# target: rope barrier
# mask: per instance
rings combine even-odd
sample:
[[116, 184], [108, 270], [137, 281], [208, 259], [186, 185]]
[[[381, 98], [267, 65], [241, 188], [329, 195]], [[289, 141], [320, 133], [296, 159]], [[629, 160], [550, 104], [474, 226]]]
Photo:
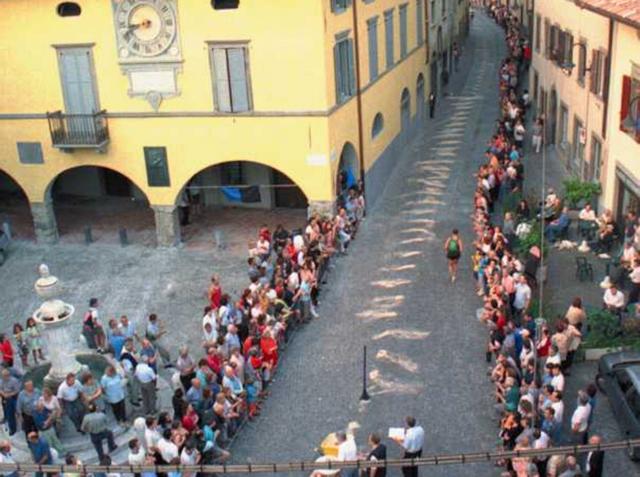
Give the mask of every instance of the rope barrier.
[[388, 468], [393, 467], [447, 465], [467, 465], [509, 459], [516, 457], [548, 457], [555, 455], [581, 454], [599, 450], [603, 451], [624, 450], [640, 446], [640, 438], [608, 443], [560, 446], [543, 449], [522, 449], [515, 451], [505, 451], [434, 455], [421, 458], [403, 459], [389, 459], [377, 461], [365, 460], [312, 462], [304, 461], [286, 463], [189, 465], [146, 465], [136, 466], [128, 464], [103, 466], [99, 465], [47, 465], [18, 463], [12, 464], [4, 463], [0, 464], [0, 473], [5, 474], [13, 471], [54, 473], [65, 472], [73, 473], [84, 472], [111, 472], [130, 473], [153, 472], [159, 473], [172, 471], [231, 474], [244, 473], [283, 473], [295, 471], [308, 471], [320, 469], [363, 469], [383, 467]]

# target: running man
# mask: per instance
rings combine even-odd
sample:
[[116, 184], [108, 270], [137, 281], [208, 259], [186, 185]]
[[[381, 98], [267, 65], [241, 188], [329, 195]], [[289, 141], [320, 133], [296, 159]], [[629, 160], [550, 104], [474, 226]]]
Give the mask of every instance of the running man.
[[451, 281], [455, 283], [459, 259], [461, 255], [463, 246], [461, 238], [460, 238], [458, 229], [453, 229], [451, 236], [449, 236], [445, 242], [444, 247], [448, 263], [449, 276], [450, 276]]

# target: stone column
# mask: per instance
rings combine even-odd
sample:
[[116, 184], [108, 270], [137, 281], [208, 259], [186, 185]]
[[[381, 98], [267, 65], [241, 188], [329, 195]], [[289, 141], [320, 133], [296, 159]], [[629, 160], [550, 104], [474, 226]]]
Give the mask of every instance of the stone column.
[[334, 215], [336, 211], [335, 208], [335, 201], [309, 201], [307, 212], [308, 212], [308, 217], [311, 217], [312, 215], [317, 213], [321, 216], [328, 216], [330, 217]]
[[177, 206], [168, 205], [170, 206], [153, 205], [153, 207], [155, 218], [157, 242], [158, 247], [170, 247], [177, 246], [181, 240], [181, 230]]
[[35, 233], [37, 242], [41, 244], [53, 244], [57, 243], [59, 238], [56, 220], [52, 202], [53, 201], [49, 200], [45, 202], [31, 202], [30, 205], [34, 226]]

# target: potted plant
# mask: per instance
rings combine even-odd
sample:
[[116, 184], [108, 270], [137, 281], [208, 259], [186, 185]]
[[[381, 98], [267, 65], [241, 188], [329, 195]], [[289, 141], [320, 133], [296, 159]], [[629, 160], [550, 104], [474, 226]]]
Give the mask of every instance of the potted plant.
[[571, 178], [562, 182], [565, 190], [565, 199], [568, 207], [572, 209], [577, 209], [583, 207], [588, 203], [591, 203], [601, 192], [601, 188], [600, 184], [596, 182], [582, 181], [576, 178]]
[[606, 310], [595, 309], [587, 313], [587, 335], [582, 345], [585, 350], [585, 360], [597, 360], [603, 355], [609, 352], [619, 350], [623, 344], [622, 329], [618, 317]]

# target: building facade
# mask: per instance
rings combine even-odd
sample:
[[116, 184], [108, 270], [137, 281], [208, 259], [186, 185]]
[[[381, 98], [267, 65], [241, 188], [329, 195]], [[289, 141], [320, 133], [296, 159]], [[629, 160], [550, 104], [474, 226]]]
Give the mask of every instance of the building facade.
[[[71, 2], [8, 0], [2, 3], [0, 51], [3, 66], [0, 122], [0, 190], [21, 189], [28, 199], [38, 241], [54, 242], [59, 238], [53, 203], [57, 193], [98, 196], [117, 194], [147, 201], [154, 211], [158, 245], [173, 245], [181, 240], [177, 208], [186, 189], [199, 195], [205, 206], [290, 207], [308, 206], [310, 210], [332, 211], [340, 187], [338, 176], [341, 170], [351, 182], [363, 178], [368, 203], [376, 202], [401, 149], [425, 116], [425, 102], [430, 90], [427, 68], [427, 12], [424, 0], [321, 0], [307, 1], [217, 0], [193, 2], [184, 0], [116, 0]], [[235, 201], [224, 190], [234, 186], [243, 193], [250, 188], [252, 199]]]
[[640, 60], [640, 6], [629, 0], [536, 0], [533, 24], [533, 57], [529, 83], [538, 112], [544, 116], [546, 121], [545, 134], [547, 144], [554, 146], [558, 157], [573, 176], [585, 181], [599, 182], [602, 187], [599, 206], [613, 210], [619, 219], [629, 210], [640, 211], [638, 200], [640, 171], [640, 151], [637, 118], [640, 92], [638, 79]]

